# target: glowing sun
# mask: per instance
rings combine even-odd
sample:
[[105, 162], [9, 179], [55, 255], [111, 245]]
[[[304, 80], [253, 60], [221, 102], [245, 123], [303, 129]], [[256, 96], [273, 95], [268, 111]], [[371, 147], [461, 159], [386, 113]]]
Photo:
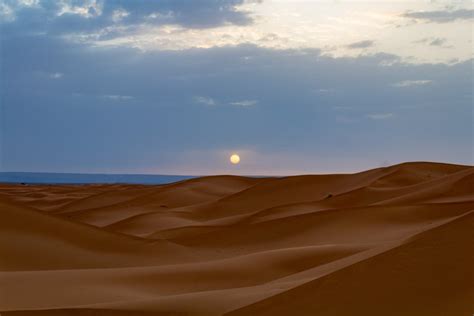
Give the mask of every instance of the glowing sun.
[[240, 158], [239, 155], [235, 154], [233, 154], [229, 157], [231, 158], [229, 159], [232, 164], [238, 164], [240, 162]]

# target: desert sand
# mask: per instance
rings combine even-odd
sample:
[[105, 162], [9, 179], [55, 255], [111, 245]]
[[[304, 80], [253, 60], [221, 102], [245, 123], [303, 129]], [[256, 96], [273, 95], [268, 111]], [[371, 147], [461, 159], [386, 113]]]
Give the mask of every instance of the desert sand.
[[436, 163], [416, 162], [375, 169], [355, 174], [310, 175], [275, 178], [251, 178], [235, 176], [210, 176], [164, 185], [22, 185], [0, 184], [0, 315], [331, 315], [438, 316], [473, 315], [474, 305], [474, 167]]

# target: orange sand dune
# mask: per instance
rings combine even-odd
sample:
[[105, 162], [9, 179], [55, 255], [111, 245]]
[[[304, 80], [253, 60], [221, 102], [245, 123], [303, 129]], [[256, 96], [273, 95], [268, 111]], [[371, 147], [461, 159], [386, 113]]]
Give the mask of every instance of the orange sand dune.
[[474, 307], [474, 167], [420, 162], [403, 164], [352, 174], [295, 176], [279, 178], [251, 178], [232, 176], [205, 177], [159, 186], [135, 185], [0, 185], [0, 315], [304, 315], [453, 315], [472, 315]]

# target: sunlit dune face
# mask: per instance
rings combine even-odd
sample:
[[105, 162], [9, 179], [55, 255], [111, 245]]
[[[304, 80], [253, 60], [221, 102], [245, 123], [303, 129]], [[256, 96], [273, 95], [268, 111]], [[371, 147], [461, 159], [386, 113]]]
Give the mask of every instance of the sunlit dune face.
[[232, 154], [230, 157], [230, 159], [229, 159], [232, 164], [239, 164], [240, 160], [240, 156], [236, 154]]

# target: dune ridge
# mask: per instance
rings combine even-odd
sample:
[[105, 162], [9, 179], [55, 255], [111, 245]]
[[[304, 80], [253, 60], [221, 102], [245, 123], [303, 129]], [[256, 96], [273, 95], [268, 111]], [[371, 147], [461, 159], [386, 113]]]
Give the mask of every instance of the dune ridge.
[[413, 162], [375, 169], [353, 174], [309, 175], [266, 178], [251, 178], [236, 176], [214, 176], [197, 178], [164, 185], [27, 185], [0, 184], [0, 314], [5, 315], [332, 315], [470, 315], [474, 312], [474, 188], [474, 167], [426, 162]]

